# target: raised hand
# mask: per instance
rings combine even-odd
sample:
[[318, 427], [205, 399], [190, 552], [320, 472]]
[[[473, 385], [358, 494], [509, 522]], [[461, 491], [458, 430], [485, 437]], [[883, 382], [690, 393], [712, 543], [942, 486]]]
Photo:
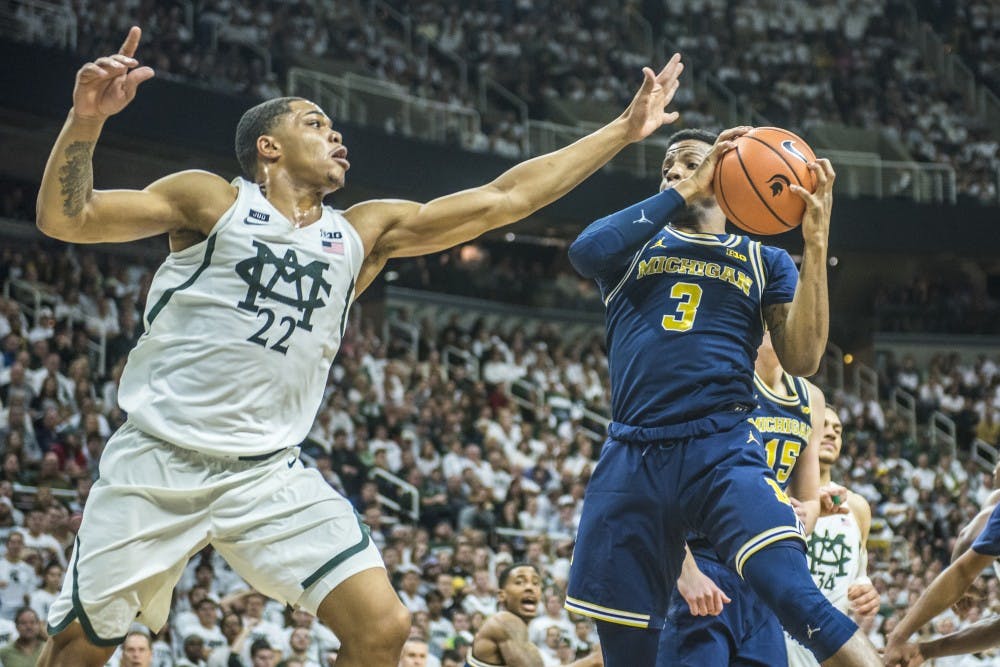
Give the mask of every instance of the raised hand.
[[846, 488], [837, 484], [831, 483], [824, 486], [819, 489], [820, 510], [820, 516], [829, 516], [839, 514], [848, 514], [850, 510], [846, 503], [848, 492]]
[[754, 128], [747, 126], [738, 126], [721, 132], [709, 152], [691, 175], [681, 181], [675, 186], [678, 192], [686, 199], [689, 204], [698, 200], [714, 196], [713, 180], [718, 160], [728, 151], [735, 147], [735, 140]]
[[833, 187], [836, 175], [829, 160], [820, 158], [816, 163], [811, 163], [807, 166], [814, 173], [817, 184], [816, 191], [812, 193], [798, 185], [791, 185], [790, 189], [806, 202], [806, 210], [802, 224], [803, 235], [806, 241], [815, 240], [825, 244], [828, 238], [833, 200]]
[[684, 68], [680, 54], [675, 54], [658, 75], [649, 67], [643, 68], [644, 82], [623, 115], [628, 124], [628, 141], [635, 142], [644, 139], [663, 125], [675, 122], [680, 115], [676, 112], [666, 112], [665, 109], [671, 102], [679, 84], [679, 77]]
[[117, 54], [103, 57], [87, 63], [78, 71], [73, 96], [73, 113], [77, 118], [101, 121], [121, 111], [134, 98], [138, 85], [154, 76], [154, 71], [148, 66], [138, 67], [138, 62], [134, 57], [141, 35], [141, 29], [133, 25]]

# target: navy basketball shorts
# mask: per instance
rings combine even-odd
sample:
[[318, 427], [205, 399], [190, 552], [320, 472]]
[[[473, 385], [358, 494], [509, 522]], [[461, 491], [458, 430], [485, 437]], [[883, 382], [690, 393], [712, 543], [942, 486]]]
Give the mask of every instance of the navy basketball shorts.
[[675, 588], [671, 595], [667, 613], [667, 626], [661, 633], [657, 663], [674, 667], [701, 667], [717, 665], [729, 665], [733, 667], [771, 667], [787, 664], [787, 654], [782, 627], [773, 612], [733, 570], [713, 560], [698, 558], [697, 563], [700, 570], [717, 584], [731, 599], [718, 616], [692, 616], [686, 601]]
[[569, 580], [566, 609], [599, 620], [639, 628], [662, 629], [667, 606], [683, 561], [685, 536], [692, 532], [704, 535], [726, 564], [740, 574], [747, 559], [766, 546], [783, 539], [805, 540], [801, 525], [766, 461], [758, 430], [746, 420], [746, 412], [732, 412], [673, 427], [646, 429], [613, 423], [586, 492]]

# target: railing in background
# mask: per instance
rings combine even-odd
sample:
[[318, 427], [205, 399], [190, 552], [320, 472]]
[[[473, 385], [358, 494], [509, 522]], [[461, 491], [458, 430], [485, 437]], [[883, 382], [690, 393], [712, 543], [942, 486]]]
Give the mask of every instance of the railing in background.
[[583, 408], [583, 418], [580, 425], [581, 431], [597, 444], [603, 443], [607, 436], [607, 429], [610, 419], [603, 415], [587, 408]]
[[480, 362], [471, 352], [449, 345], [444, 348], [441, 359], [446, 373], [453, 363], [453, 358], [461, 359], [471, 379], [477, 382], [480, 378]]
[[882, 198], [890, 197], [907, 198], [919, 203], [955, 203], [957, 194], [956, 172], [952, 166], [944, 163], [930, 163], [884, 160], [876, 153], [819, 149], [819, 156], [829, 158], [837, 171], [838, 187], [842, 186], [845, 193], [852, 197], [864, 195]]
[[828, 341], [822, 361], [821, 372], [817, 378], [826, 390], [841, 391], [844, 389], [844, 361], [842, 349], [833, 343]]
[[518, 406], [529, 411], [534, 417], [544, 402], [544, 394], [532, 381], [522, 378], [511, 382], [510, 393], [510, 397]]
[[905, 389], [900, 387], [895, 387], [890, 396], [890, 403], [895, 412], [905, 419], [911, 439], [916, 442], [917, 434], [916, 401], [913, 395]]
[[973, 441], [971, 447], [971, 457], [984, 471], [992, 473], [997, 464], [1000, 460], [998, 457], [1000, 453], [997, 448], [976, 437]]
[[8, 0], [0, 4], [0, 32], [5, 35], [23, 41], [75, 51], [77, 44], [77, 22], [76, 15], [72, 8], [62, 3], [45, 2], [41, 0]]
[[381, 479], [401, 490], [401, 496], [405, 495], [410, 499], [409, 508], [379, 493], [379, 499], [381, 503], [400, 514], [406, 514], [414, 523], [419, 522], [420, 510], [420, 501], [419, 490], [413, 485], [381, 468], [375, 467], [370, 470], [368, 475], [369, 479]]
[[878, 374], [874, 369], [860, 361], [855, 361], [853, 365], [853, 375], [854, 389], [859, 396], [866, 396], [864, 390], [868, 389], [867, 395], [876, 398], [879, 396], [878, 389], [879, 384], [878, 379]]
[[955, 459], [957, 442], [956, 435], [956, 426], [954, 421], [945, 414], [939, 411], [934, 411], [930, 416], [928, 426], [929, 430], [930, 442], [931, 446], [940, 446], [947, 448], [947, 452]]
[[481, 133], [481, 122], [479, 112], [468, 107], [431, 100], [411, 95], [398, 85], [349, 73], [337, 76], [301, 68], [291, 68], [288, 77], [289, 94], [308, 96], [320, 103], [331, 100], [339, 118], [361, 124], [380, 127], [406, 135], [444, 143], [458, 136], [464, 145], [470, 145], [471, 139]]
[[412, 359], [415, 360], [419, 358], [420, 327], [414, 323], [402, 321], [397, 318], [390, 318], [384, 319], [383, 330], [383, 340], [388, 341], [392, 335], [397, 334], [406, 337], [409, 344]]

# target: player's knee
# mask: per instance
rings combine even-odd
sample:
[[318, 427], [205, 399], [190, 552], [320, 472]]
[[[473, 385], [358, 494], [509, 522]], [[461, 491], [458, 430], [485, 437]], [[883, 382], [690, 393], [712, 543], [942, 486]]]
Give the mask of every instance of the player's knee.
[[750, 557], [743, 568], [744, 579], [775, 614], [787, 632], [812, 652], [820, 663], [831, 656], [856, 632], [857, 626], [827, 600], [817, 588], [811, 577], [802, 545], [787, 539], [767, 547]]
[[361, 634], [362, 641], [366, 644], [365, 648], [366, 652], [384, 652], [398, 657], [409, 634], [411, 626], [411, 615], [408, 609], [400, 603], [394, 606], [392, 610], [379, 618], [378, 622]]

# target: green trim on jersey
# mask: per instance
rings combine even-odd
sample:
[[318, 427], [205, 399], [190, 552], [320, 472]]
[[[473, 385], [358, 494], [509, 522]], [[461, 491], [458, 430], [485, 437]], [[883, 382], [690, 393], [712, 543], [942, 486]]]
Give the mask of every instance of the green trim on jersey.
[[147, 321], [150, 326], [160, 312], [167, 304], [173, 295], [177, 292], [190, 287], [209, 266], [213, 255], [217, 233], [207, 238], [205, 255], [201, 264], [195, 272], [185, 282], [178, 286], [165, 290], [158, 301], [150, 310], [147, 316]]

